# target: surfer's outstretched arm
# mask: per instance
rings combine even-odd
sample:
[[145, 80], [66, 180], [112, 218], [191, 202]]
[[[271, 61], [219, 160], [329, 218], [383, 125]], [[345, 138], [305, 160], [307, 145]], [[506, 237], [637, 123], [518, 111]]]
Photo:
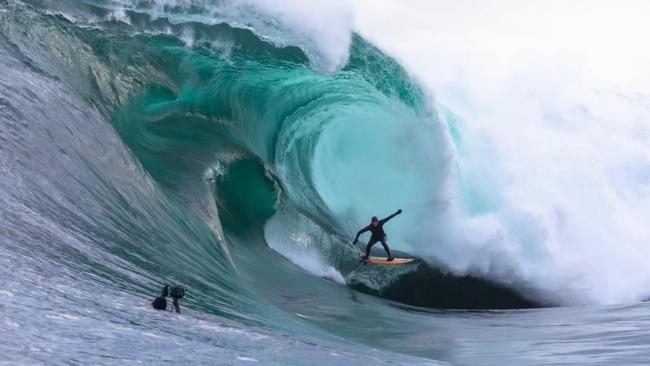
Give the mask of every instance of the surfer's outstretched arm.
[[355, 238], [353, 244], [355, 244], [357, 243], [360, 236], [362, 234], [365, 232], [369, 231], [371, 229], [370, 226], [367, 226], [363, 228], [357, 233]]
[[394, 213], [387, 217], [379, 221], [383, 224], [389, 221], [389, 220], [402, 213], [402, 212], [401, 208]]

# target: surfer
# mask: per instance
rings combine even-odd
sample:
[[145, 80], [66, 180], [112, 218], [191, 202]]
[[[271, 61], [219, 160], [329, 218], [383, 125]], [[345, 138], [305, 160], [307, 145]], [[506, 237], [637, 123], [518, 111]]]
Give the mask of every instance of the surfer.
[[391, 215], [385, 218], [380, 220], [375, 216], [372, 217], [370, 224], [359, 231], [356, 236], [352, 244], [357, 244], [360, 235], [367, 231], [371, 231], [371, 237], [368, 242], [366, 249], [366, 254], [362, 258], [362, 260], [368, 260], [372, 246], [378, 242], [381, 242], [382, 245], [387, 254], [387, 260], [391, 262], [394, 258], [390, 255], [390, 250], [387, 244], [387, 236], [383, 228], [384, 224], [394, 217], [402, 213], [401, 208]]
[[171, 295], [173, 298], [173, 305], [175, 309], [176, 313], [180, 314], [181, 313], [180, 309], [179, 300], [184, 297], [185, 293], [185, 289], [181, 286], [175, 286], [171, 291]]
[[180, 307], [179, 300], [184, 297], [185, 293], [185, 289], [181, 286], [174, 286], [169, 292], [169, 286], [165, 285], [162, 289], [161, 296], [157, 297], [152, 303], [152, 307], [157, 310], [167, 310], [167, 302], [166, 297], [171, 295], [173, 299], [173, 305], [176, 313], [181, 313]]
[[155, 298], [153, 302], [152, 303], [152, 307], [157, 310], [166, 310], [167, 306], [166, 296], [168, 296], [169, 290], [168, 284], [167, 286], [166, 284], [162, 289], [161, 296]]

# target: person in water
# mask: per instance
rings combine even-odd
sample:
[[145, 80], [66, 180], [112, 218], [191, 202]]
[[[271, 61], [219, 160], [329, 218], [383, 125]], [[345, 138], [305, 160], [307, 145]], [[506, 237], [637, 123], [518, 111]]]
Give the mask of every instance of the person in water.
[[180, 299], [184, 297], [185, 293], [185, 289], [181, 286], [175, 286], [171, 291], [171, 295], [173, 298], [173, 305], [175, 309], [176, 313], [180, 314], [181, 312], [179, 302]]
[[157, 310], [166, 310], [167, 306], [167, 303], [166, 296], [168, 296], [169, 290], [169, 286], [165, 285], [162, 290], [161, 295], [162, 296], [157, 297], [152, 303], [152, 307]]
[[371, 231], [371, 237], [368, 242], [366, 249], [366, 253], [362, 260], [368, 260], [372, 246], [378, 242], [381, 242], [382, 245], [387, 254], [387, 260], [391, 262], [394, 258], [390, 255], [390, 250], [387, 244], [387, 236], [384, 230], [383, 225], [391, 219], [396, 216], [402, 213], [401, 208], [391, 215], [385, 218], [380, 220], [375, 216], [372, 217], [370, 225], [363, 228], [358, 232], [352, 244], [357, 244], [360, 235], [367, 231]]
[[[167, 310], [167, 302], [166, 297], [170, 295], [169, 286], [165, 285], [162, 290], [161, 295], [155, 299], [152, 303], [152, 307], [157, 310]], [[181, 286], [176, 286], [171, 289], [171, 295], [173, 299], [173, 305], [176, 313], [181, 313], [180, 307], [179, 300], [184, 297], [185, 293], [185, 289]]]

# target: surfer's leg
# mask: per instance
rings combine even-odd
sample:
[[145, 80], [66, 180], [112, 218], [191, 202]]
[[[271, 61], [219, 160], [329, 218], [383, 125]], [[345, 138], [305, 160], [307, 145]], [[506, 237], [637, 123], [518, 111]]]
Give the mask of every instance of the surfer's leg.
[[181, 313], [179, 302], [179, 298], [175, 297], [173, 299], [173, 305], [175, 309], [176, 313]]
[[388, 237], [384, 236], [381, 241], [381, 243], [383, 247], [387, 254], [387, 260], [391, 260], [393, 259], [391, 255], [390, 250], [387, 244], [387, 238]]
[[373, 245], [377, 243], [377, 240], [376, 240], [372, 238], [370, 239], [369, 240], [366, 249], [366, 253], [365, 257], [366, 259], [370, 256], [370, 252]]

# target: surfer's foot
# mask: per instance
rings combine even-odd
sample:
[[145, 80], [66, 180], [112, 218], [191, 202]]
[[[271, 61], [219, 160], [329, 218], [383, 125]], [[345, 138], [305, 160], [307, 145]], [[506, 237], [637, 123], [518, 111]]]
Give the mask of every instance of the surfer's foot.
[[360, 262], [364, 262], [364, 261], [368, 260], [369, 257], [367, 256], [362, 256], [360, 260]]
[[393, 257], [389, 257], [385, 260], [389, 261], [393, 261], [395, 259]]

